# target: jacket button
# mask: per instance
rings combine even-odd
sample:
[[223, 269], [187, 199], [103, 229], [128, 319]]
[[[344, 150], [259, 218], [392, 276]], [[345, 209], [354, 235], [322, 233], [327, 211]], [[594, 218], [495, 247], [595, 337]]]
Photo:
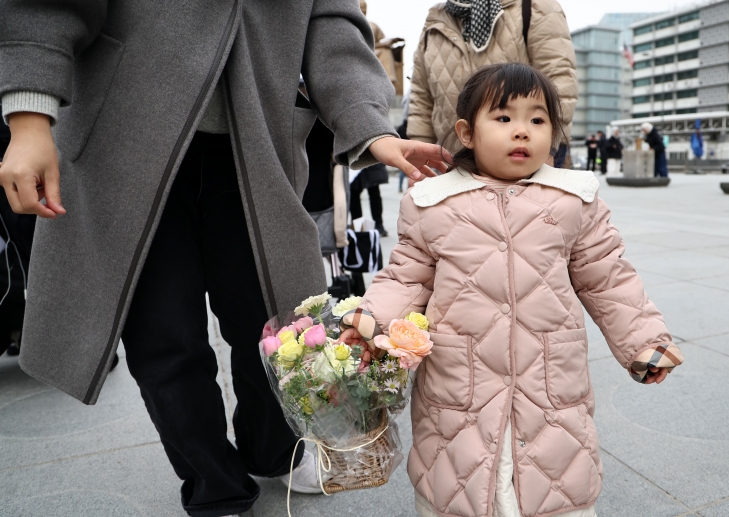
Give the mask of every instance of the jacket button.
[[493, 454], [495, 454], [497, 451], [497, 445], [496, 443], [492, 443], [489, 448], [490, 452]]
[[512, 380], [511, 376], [508, 376], [508, 375], [504, 377], [503, 380], [506, 386], [510, 386], [512, 382]]
[[486, 196], [487, 200], [491, 201], [495, 199], [495, 193], [493, 192], [488, 192]]
[[516, 193], [516, 189], [514, 188], [509, 188], [508, 190], [508, 194], [510, 195], [514, 195]]
[[502, 303], [501, 309], [502, 313], [507, 314], [510, 312], [510, 305], [506, 303], [504, 303], [503, 305]]
[[498, 245], [498, 247], [499, 251], [503, 252], [507, 250], [508, 247], [506, 243], [504, 242], [500, 242]]

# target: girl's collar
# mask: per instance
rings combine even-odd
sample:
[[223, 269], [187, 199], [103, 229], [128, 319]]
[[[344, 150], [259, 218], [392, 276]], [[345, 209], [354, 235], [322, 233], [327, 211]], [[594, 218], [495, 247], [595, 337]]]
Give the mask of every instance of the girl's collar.
[[[469, 173], [458, 168], [450, 172], [434, 178], [429, 178], [416, 184], [410, 192], [412, 198], [416, 206], [423, 207], [433, 206], [452, 196], [466, 192], [486, 187], [485, 183], [476, 179]], [[521, 180], [515, 183], [521, 185], [538, 184], [558, 189], [581, 198], [584, 202], [589, 203], [593, 201], [599, 187], [599, 182], [592, 172], [563, 169], [557, 169], [545, 164], [530, 177]]]

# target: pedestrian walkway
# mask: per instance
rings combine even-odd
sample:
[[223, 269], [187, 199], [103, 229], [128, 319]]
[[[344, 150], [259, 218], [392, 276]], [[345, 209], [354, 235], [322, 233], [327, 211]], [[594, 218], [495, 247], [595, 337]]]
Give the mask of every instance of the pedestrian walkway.
[[[638, 386], [613, 359], [602, 335], [594, 325], [588, 324], [590, 371], [597, 402], [596, 421], [599, 430], [605, 471], [605, 487], [597, 505], [599, 517], [728, 517], [729, 509], [729, 316], [729, 197], [719, 190], [720, 176], [674, 175], [669, 188], [641, 189], [602, 186], [600, 194], [613, 209], [613, 220], [627, 242], [627, 256], [641, 273], [649, 293], [663, 313], [687, 360], [660, 386]], [[18, 367], [16, 358], [0, 356], [0, 517], [185, 517], [179, 502], [179, 482], [168, 462], [120, 351], [121, 363], [110, 375], [97, 405], [90, 408], [26, 376]], [[333, 497], [292, 495], [294, 517], [416, 517], [412, 501], [412, 489], [403, 464], [398, 468], [389, 484], [379, 489], [340, 494]], [[286, 488], [276, 480], [260, 480], [263, 494], [254, 507], [255, 517], [281, 517], [286, 515]], [[229, 418], [235, 401], [231, 386], [228, 349], [210, 318], [211, 343], [220, 361], [219, 379]], [[381, 188], [385, 207], [384, 220], [391, 237], [383, 239], [386, 257], [396, 242], [396, 220], [399, 197], [395, 177]], [[404, 446], [410, 446], [409, 418], [405, 415], [399, 419]]]

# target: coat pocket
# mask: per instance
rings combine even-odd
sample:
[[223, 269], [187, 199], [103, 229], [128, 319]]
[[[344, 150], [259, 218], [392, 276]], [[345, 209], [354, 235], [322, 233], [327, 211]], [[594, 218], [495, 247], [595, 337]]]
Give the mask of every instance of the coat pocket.
[[71, 162], [75, 161], [81, 156], [95, 125], [106, 99], [122, 57], [124, 44], [102, 33], [75, 59], [73, 86], [73, 96], [71, 105], [59, 111], [58, 147], [62, 155]]
[[424, 401], [432, 406], [445, 409], [462, 410], [468, 409], [473, 398], [474, 382], [474, 373], [472, 353], [472, 340], [471, 336], [449, 335], [431, 333], [430, 337], [433, 343], [431, 354], [426, 359], [421, 366], [421, 371], [418, 376], [418, 382], [421, 396]]
[[590, 388], [589, 373], [587, 361], [587, 336], [585, 328], [543, 333], [545, 364], [545, 372], [547, 393], [550, 401], [556, 409], [562, 409], [580, 404], [585, 401], [589, 394]]
[[306, 140], [316, 120], [316, 113], [311, 109], [300, 107], [295, 107], [293, 118], [292, 153], [293, 179], [293, 187], [300, 199], [302, 198], [308, 182], [309, 170], [308, 159], [306, 149]]

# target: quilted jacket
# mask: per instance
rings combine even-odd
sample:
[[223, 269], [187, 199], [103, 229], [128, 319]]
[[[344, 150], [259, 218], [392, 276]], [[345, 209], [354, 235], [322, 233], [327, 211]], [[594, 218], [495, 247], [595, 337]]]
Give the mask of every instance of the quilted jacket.
[[681, 352], [674, 344], [661, 315], [647, 296], [636, 270], [622, 257], [625, 247], [617, 230], [610, 222], [610, 210], [596, 195], [598, 183], [592, 173], [555, 169], [545, 165], [530, 178], [498, 192], [473, 175], [457, 170], [419, 183], [402, 198], [398, 227], [399, 241], [392, 253], [389, 266], [377, 275], [357, 311], [374, 318], [380, 330], [412, 311], [427, 314], [433, 353], [419, 366], [412, 402], [413, 443], [407, 469], [417, 493], [441, 516], [491, 517], [496, 489], [496, 468], [508, 422], [512, 425], [513, 482], [522, 517], [551, 516], [593, 506], [602, 488], [602, 471], [596, 428], [593, 422], [594, 400], [589, 378], [583, 306], [602, 331], [614, 356], [639, 382], [644, 380], [646, 365], [675, 366], [682, 362]]
[[429, 12], [414, 59], [408, 120], [408, 138], [431, 143], [440, 142], [454, 126], [456, 121], [455, 109], [458, 96], [470, 75], [480, 67], [490, 64], [506, 62], [519, 62], [531, 65], [540, 70], [554, 82], [562, 98], [563, 119], [566, 136], [570, 135], [571, 123], [577, 102], [578, 88], [575, 54], [565, 16], [559, 4], [554, 0], [532, 0], [532, 17], [528, 35], [528, 48], [524, 41], [522, 29], [521, 0], [502, 0], [504, 12], [497, 21], [490, 41], [484, 51], [478, 52], [464, 41], [459, 21], [445, 11], [445, 4], [437, 4]]

